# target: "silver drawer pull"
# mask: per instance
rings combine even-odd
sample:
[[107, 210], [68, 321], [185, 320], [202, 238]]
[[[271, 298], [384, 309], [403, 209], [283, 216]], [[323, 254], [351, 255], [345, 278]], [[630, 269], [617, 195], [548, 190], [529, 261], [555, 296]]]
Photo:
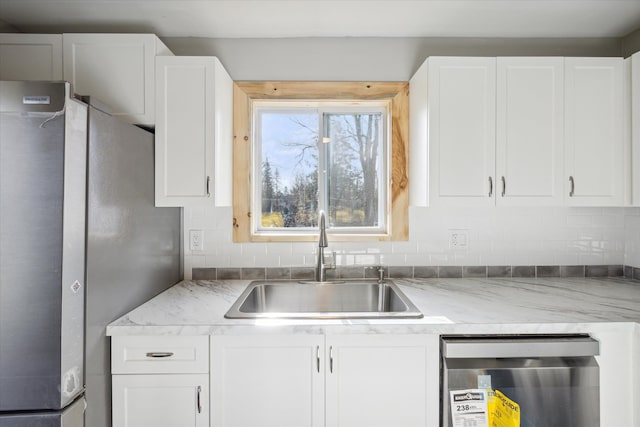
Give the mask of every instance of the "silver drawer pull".
[[575, 192], [575, 181], [573, 176], [571, 176], [569, 177], [570, 185], [570, 189], [569, 196], [572, 197], [574, 196]]
[[146, 356], [152, 358], [164, 358], [171, 357], [175, 354], [172, 352], [150, 352], [146, 353]]
[[203, 387], [199, 386], [197, 388], [197, 411], [198, 413], [202, 413], [201, 396], [202, 388]]
[[333, 373], [334, 360], [333, 357], [333, 348], [334, 347], [330, 346], [330, 357], [329, 355], [330, 363], [330, 373]]

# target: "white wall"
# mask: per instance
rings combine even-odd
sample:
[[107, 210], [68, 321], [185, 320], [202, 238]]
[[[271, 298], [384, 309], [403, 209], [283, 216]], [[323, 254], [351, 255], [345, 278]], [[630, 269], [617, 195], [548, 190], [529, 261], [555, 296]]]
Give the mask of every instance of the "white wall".
[[442, 55], [483, 56], [621, 56], [622, 40], [617, 38], [597, 39], [590, 38], [566, 39], [435, 38], [329, 38], [245, 39], [169, 38], [162, 39], [175, 55], [211, 55], [218, 56], [234, 80], [291, 80], [346, 81], [408, 81], [428, 56]]
[[9, 24], [4, 21], [0, 20], [0, 33], [12, 33], [19, 32], [16, 28]]
[[[640, 267], [640, 209], [542, 208], [494, 208], [481, 209], [456, 209], [412, 208], [410, 212], [410, 239], [406, 242], [332, 244], [330, 249], [339, 252], [339, 265], [381, 264], [398, 266], [409, 265], [582, 265], [625, 264]], [[433, 55], [502, 56], [621, 56], [624, 39], [490, 39], [468, 38], [330, 38], [250, 39], [163, 38], [164, 43], [177, 55], [217, 55], [234, 80], [403, 81], [407, 82], [426, 57]], [[192, 267], [267, 267], [314, 266], [316, 246], [312, 243], [250, 243], [236, 244], [232, 242], [232, 208], [188, 209], [184, 211], [185, 275], [189, 279]], [[453, 251], [449, 248], [448, 229], [469, 229], [470, 245], [468, 251]], [[191, 253], [188, 248], [188, 232], [191, 228], [205, 230], [205, 250], [199, 253]], [[632, 47], [635, 39], [630, 37], [625, 46]]]
[[[640, 208], [492, 208], [410, 208], [410, 240], [405, 242], [360, 243], [330, 243], [330, 250], [337, 250], [340, 266], [381, 264], [397, 266], [428, 265], [617, 265], [624, 264], [640, 266]], [[189, 279], [192, 267], [283, 267], [315, 265], [315, 243], [245, 243], [237, 244], [232, 242], [232, 208], [186, 208], [184, 212], [185, 236], [185, 277]], [[448, 229], [469, 229], [470, 244], [468, 251], [455, 251], [449, 248]], [[205, 230], [204, 251], [193, 254], [188, 248], [188, 233], [192, 228]], [[634, 247], [625, 261], [625, 245]]]
[[636, 52], [640, 51], [640, 29], [639, 29], [627, 35], [627, 36], [622, 39], [622, 54], [625, 58], [629, 56]]

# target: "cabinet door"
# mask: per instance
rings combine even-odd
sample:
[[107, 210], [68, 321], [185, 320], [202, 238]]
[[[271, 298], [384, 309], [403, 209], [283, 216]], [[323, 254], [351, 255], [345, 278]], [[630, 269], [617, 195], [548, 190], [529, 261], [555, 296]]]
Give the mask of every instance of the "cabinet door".
[[0, 34], [0, 80], [62, 80], [62, 35], [29, 34]]
[[623, 60], [619, 58], [565, 58], [565, 152], [566, 172], [565, 201], [572, 206], [585, 205], [598, 206], [623, 204], [625, 187], [624, 176], [624, 142], [623, 123], [624, 119], [623, 72]]
[[[212, 57], [157, 57], [156, 65], [157, 124], [156, 129], [156, 206], [212, 206], [214, 202], [214, 185], [216, 191], [221, 190], [215, 196], [224, 205], [223, 199], [230, 201], [230, 188], [223, 187], [223, 183], [230, 185], [232, 180], [230, 174], [232, 134], [231, 127], [232, 81], [218, 60]], [[220, 184], [214, 184], [215, 168], [220, 173], [227, 171], [229, 175], [216, 177]], [[218, 153], [227, 164], [219, 164], [219, 168], [214, 167]], [[220, 146], [220, 153], [215, 151], [216, 145]]]
[[[364, 335], [327, 336], [326, 412], [327, 427], [418, 427], [427, 425], [427, 400], [428, 396], [427, 371], [427, 341], [424, 335]], [[430, 382], [438, 382], [438, 377], [433, 377]]]
[[119, 117], [131, 123], [151, 126], [155, 124], [154, 99], [155, 88], [154, 65], [156, 54], [171, 54], [155, 35], [149, 34], [63, 34], [63, 43], [64, 79], [72, 83], [74, 93], [93, 96], [110, 107], [112, 115]]
[[494, 205], [495, 187], [495, 142], [496, 58], [449, 58], [437, 57], [428, 59], [428, 81], [427, 95], [428, 99], [429, 185], [430, 201], [432, 205], [469, 206]]
[[317, 427], [324, 426], [324, 363], [322, 355], [324, 342], [323, 336], [299, 335], [295, 336], [214, 336], [211, 341], [212, 427], [246, 427], [250, 426], [269, 427]]
[[189, 375], [185, 374], [169, 375], [113, 375], [112, 380], [113, 406], [113, 427], [209, 427], [209, 374]]
[[526, 58], [497, 58], [497, 121], [496, 144], [496, 202], [500, 205], [563, 205], [563, 199], [564, 78], [563, 65], [563, 58]]

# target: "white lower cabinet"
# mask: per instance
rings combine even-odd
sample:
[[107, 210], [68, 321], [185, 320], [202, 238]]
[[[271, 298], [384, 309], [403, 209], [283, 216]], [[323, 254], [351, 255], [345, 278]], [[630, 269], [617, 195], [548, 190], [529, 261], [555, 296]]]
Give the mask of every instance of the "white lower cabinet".
[[323, 354], [325, 338], [321, 335], [253, 335], [249, 336], [212, 336], [211, 341], [211, 393], [212, 427], [246, 427], [250, 426], [271, 427], [317, 427], [324, 426], [324, 359]]
[[[303, 427], [308, 426], [347, 427], [423, 427], [427, 425], [427, 339], [421, 335], [303, 335], [261, 336], [214, 336], [211, 340], [211, 399], [212, 427], [243, 427], [252, 426]], [[437, 375], [431, 380], [437, 384]]]
[[112, 427], [208, 427], [210, 422], [209, 417], [209, 336], [113, 336], [111, 350], [112, 366]]
[[[415, 427], [427, 425], [427, 343], [423, 335], [336, 335], [327, 337], [327, 359], [329, 365], [326, 369], [326, 426], [331, 427]], [[438, 381], [436, 376], [432, 381]]]
[[186, 374], [182, 375], [166, 374], [157, 375], [113, 375], [112, 383], [113, 401], [113, 426], [142, 427], [209, 427], [208, 409], [209, 395], [208, 390], [209, 374]]

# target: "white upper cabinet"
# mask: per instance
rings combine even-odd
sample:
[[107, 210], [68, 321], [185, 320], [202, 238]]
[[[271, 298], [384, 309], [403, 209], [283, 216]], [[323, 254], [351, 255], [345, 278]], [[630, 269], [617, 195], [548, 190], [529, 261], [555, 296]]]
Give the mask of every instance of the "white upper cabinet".
[[233, 82], [218, 59], [214, 57], [157, 57], [156, 62], [156, 92], [157, 102], [155, 190], [155, 206], [215, 206], [230, 206], [232, 197], [231, 192], [232, 179], [231, 175], [233, 132]]
[[[410, 122], [411, 202], [414, 206], [478, 206], [495, 205], [530, 206], [621, 206], [628, 202], [630, 173], [624, 159], [629, 147], [626, 116], [624, 64], [622, 58], [501, 57], [495, 58], [432, 57], [427, 59], [411, 80]], [[636, 166], [635, 183], [639, 177]]]
[[502, 57], [497, 59], [497, 120], [496, 143], [496, 203], [502, 205], [561, 205], [563, 201], [563, 128], [564, 88], [563, 58], [549, 58], [529, 57], [507, 58]]
[[155, 125], [155, 56], [173, 55], [167, 47], [153, 34], [63, 34], [63, 45], [64, 79], [70, 82], [75, 93], [94, 97], [111, 107], [111, 113], [131, 123], [151, 126]]
[[569, 206], [619, 206], [624, 204], [626, 190], [624, 157], [625, 145], [624, 119], [625, 107], [623, 58], [565, 58], [565, 165], [565, 175], [566, 183], [565, 200]]
[[640, 51], [629, 58], [630, 64], [630, 79], [631, 103], [630, 107], [631, 127], [631, 178], [632, 204], [635, 206], [640, 206]]
[[53, 34], [0, 34], [0, 80], [54, 80], [58, 81], [63, 79], [62, 66], [62, 36]]
[[494, 203], [491, 190], [495, 188], [495, 140], [496, 58], [485, 58], [429, 57], [410, 81], [410, 143], [411, 203], [418, 206], [437, 205], [489, 205]]

